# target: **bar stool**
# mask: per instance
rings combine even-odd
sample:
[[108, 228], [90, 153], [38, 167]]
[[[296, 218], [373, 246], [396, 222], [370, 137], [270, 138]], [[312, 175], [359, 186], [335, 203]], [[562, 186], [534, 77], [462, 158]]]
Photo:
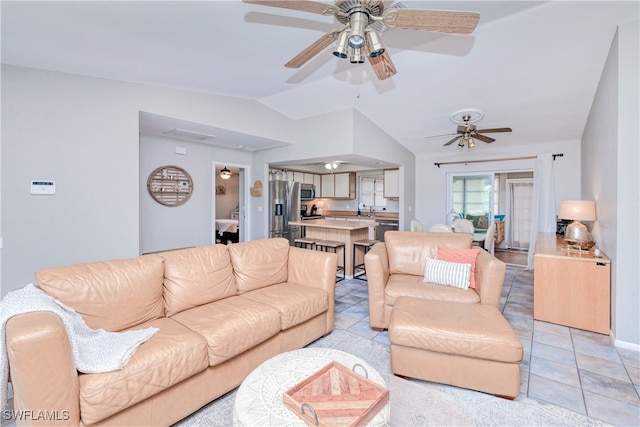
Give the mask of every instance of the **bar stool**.
[[336, 282], [346, 279], [346, 251], [345, 242], [326, 240], [315, 240], [316, 251], [317, 250], [328, 252], [331, 248], [336, 255], [338, 251], [341, 247], [342, 251], [343, 259], [342, 266], [338, 265], [337, 272], [341, 272], [343, 276], [336, 276]]
[[314, 246], [316, 242], [316, 239], [302, 238], [296, 238], [294, 241], [294, 246], [297, 247], [307, 249], [314, 249]]
[[[353, 241], [353, 278], [366, 281], [366, 270], [364, 260], [364, 255], [377, 243], [379, 243], [379, 240], [363, 239], [364, 240]], [[358, 247], [363, 248], [363, 262], [360, 264], [356, 264], [356, 252]], [[360, 270], [360, 274], [356, 274], [358, 270]]]

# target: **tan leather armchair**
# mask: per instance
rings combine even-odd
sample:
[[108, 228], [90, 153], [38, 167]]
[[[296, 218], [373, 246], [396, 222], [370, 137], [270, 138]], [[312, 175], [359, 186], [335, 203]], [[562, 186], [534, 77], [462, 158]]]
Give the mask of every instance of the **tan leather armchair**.
[[423, 282], [426, 257], [436, 258], [438, 245], [456, 248], [472, 248], [472, 235], [460, 233], [436, 233], [432, 232], [414, 233], [406, 231], [388, 231], [385, 235], [385, 242], [376, 244], [365, 256], [365, 262], [368, 280], [370, 327], [379, 330], [389, 328], [392, 309], [397, 298], [404, 296], [443, 301], [487, 304], [499, 307], [505, 271], [505, 264], [486, 251], [480, 249], [475, 266], [476, 289], [464, 290], [452, 287]]

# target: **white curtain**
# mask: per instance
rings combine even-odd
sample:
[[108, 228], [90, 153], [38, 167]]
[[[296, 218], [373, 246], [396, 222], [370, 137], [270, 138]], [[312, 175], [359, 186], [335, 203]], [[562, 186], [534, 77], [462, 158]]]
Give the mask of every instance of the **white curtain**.
[[555, 185], [554, 183], [553, 162], [553, 157], [551, 153], [538, 155], [534, 162], [533, 204], [532, 209], [530, 239], [530, 245], [528, 253], [528, 264], [527, 269], [533, 269], [534, 254], [537, 234], [541, 232], [556, 232], [556, 226]]
[[532, 210], [533, 202], [533, 182], [521, 180], [507, 180], [507, 184], [509, 201], [509, 211], [507, 219], [508, 223], [507, 234], [507, 247], [528, 250], [530, 247]]

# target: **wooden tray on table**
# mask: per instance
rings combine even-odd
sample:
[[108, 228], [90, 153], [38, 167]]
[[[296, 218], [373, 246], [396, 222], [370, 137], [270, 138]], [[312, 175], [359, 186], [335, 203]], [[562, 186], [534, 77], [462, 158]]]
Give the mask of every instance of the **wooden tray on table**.
[[387, 389], [355, 372], [355, 368], [362, 365], [356, 365], [352, 370], [334, 361], [290, 389], [283, 396], [284, 404], [310, 426], [365, 426], [386, 405], [389, 399], [389, 393]]

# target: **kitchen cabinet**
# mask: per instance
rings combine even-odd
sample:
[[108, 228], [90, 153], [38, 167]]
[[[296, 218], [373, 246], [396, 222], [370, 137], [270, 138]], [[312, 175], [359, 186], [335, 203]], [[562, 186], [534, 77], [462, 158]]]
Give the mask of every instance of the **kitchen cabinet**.
[[322, 180], [322, 176], [318, 174], [313, 174], [313, 183], [315, 187], [316, 195], [316, 197], [320, 197], [321, 192]]
[[382, 172], [384, 173], [383, 188], [383, 197], [391, 199], [399, 199], [399, 169], [386, 169]]
[[562, 236], [558, 236], [554, 233], [540, 233], [537, 238], [534, 257], [534, 319], [605, 334], [610, 333], [610, 260], [604, 256], [596, 258], [592, 252], [569, 250]]
[[356, 199], [356, 176], [355, 172], [347, 172], [345, 173], [323, 174], [321, 180], [321, 189], [320, 193], [322, 198], [351, 199]]
[[340, 173], [334, 174], [335, 182], [335, 191], [334, 198], [355, 199], [356, 197], [356, 174], [353, 172], [349, 172], [347, 173]]
[[303, 176], [303, 181], [301, 182], [308, 184], [314, 184], [314, 180], [315, 174], [309, 173], [304, 173]]
[[323, 198], [333, 198], [335, 194], [335, 182], [333, 174], [325, 174], [321, 176], [321, 187], [320, 196]]

